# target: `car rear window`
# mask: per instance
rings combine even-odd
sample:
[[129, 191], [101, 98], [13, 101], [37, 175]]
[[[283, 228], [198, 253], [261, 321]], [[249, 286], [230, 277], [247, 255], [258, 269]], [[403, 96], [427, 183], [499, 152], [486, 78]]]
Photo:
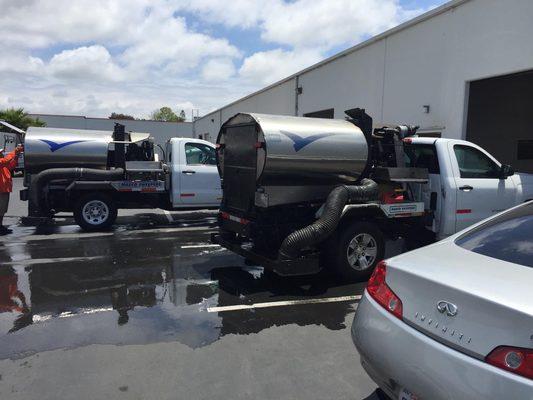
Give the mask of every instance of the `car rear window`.
[[503, 214], [477, 227], [458, 238], [455, 243], [460, 246], [468, 250], [494, 258], [533, 268], [533, 202], [530, 202], [509, 212]]

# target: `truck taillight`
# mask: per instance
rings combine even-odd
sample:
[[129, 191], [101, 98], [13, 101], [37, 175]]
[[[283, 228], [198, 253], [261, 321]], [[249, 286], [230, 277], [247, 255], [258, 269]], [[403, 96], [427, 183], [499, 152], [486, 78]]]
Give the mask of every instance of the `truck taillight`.
[[490, 364], [499, 368], [512, 372], [530, 379], [533, 379], [533, 349], [517, 348], [516, 347], [500, 346], [495, 349], [486, 357], [485, 361]]
[[397, 318], [402, 319], [403, 317], [403, 306], [400, 299], [390, 288], [386, 283], [386, 263], [382, 261], [377, 264], [377, 265], [371, 277], [368, 282], [366, 289], [368, 293], [374, 300]]

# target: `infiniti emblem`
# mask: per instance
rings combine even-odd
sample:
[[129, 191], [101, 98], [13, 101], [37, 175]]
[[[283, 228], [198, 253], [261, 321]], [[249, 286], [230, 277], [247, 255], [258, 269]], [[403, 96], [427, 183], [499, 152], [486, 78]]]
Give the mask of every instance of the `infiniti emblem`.
[[458, 310], [457, 306], [452, 303], [442, 300], [437, 303], [437, 308], [439, 312], [443, 314], [446, 313], [447, 316], [453, 317], [457, 315]]

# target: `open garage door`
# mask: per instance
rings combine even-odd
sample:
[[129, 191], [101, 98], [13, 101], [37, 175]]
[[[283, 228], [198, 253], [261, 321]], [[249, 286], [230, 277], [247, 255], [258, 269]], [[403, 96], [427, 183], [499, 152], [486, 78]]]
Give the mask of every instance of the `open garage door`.
[[503, 163], [512, 165], [516, 171], [533, 173], [533, 71], [503, 76], [470, 82], [466, 139], [475, 143], [486, 149]]

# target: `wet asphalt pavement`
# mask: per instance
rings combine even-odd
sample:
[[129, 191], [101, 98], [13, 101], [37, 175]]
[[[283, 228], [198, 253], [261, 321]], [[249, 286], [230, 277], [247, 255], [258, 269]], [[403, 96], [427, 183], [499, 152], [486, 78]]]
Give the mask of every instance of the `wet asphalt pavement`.
[[245, 266], [240, 257], [209, 243], [209, 235], [214, 229], [214, 216], [190, 213], [171, 223], [144, 219], [123, 219], [113, 232], [90, 234], [81, 232], [68, 218], [56, 226], [37, 229], [18, 225], [15, 218], [7, 219], [13, 226], [13, 234], [0, 238], [0, 399], [305, 399], [376, 399], [375, 386], [362, 369], [349, 330], [357, 305], [353, 297], [362, 293], [364, 284], [342, 282], [325, 275], [283, 279], [254, 266]]

